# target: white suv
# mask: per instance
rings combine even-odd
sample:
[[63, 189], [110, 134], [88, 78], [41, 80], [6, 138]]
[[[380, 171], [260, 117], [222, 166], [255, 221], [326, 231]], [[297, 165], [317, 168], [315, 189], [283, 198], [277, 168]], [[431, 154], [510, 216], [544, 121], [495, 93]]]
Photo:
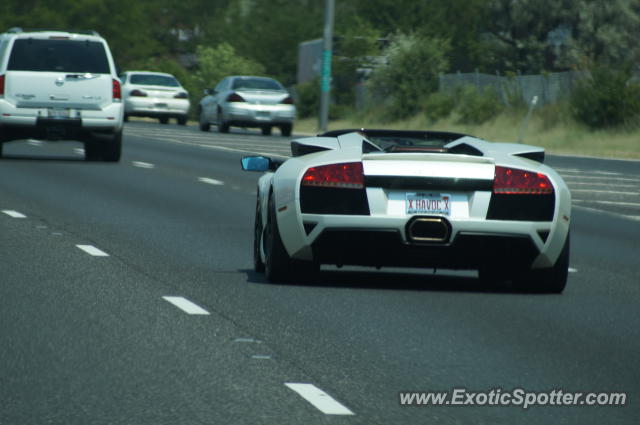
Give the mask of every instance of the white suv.
[[14, 140], [33, 138], [52, 140], [71, 139], [83, 142], [86, 158], [90, 160], [119, 161], [121, 155], [123, 120], [124, 111], [121, 94], [121, 84], [117, 76], [115, 64], [106, 41], [96, 33], [85, 34], [54, 31], [23, 32], [19, 27], [0, 35], [0, 156], [3, 143]]

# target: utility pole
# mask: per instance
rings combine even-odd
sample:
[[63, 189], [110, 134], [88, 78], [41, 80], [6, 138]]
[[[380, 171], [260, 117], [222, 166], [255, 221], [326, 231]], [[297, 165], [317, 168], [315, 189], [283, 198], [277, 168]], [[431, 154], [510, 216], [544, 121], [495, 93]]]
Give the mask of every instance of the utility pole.
[[321, 83], [320, 113], [319, 122], [319, 129], [323, 132], [327, 131], [329, 110], [330, 95], [332, 50], [335, 0], [325, 0], [325, 13], [324, 22], [323, 45]]

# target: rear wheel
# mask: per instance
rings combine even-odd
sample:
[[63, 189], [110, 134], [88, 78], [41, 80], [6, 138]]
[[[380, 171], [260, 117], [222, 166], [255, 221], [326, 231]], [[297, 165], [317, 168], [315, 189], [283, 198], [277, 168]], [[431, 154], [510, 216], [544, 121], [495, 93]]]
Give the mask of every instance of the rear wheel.
[[129, 116], [125, 114], [123, 118], [124, 122], [128, 122], [129, 120]]
[[200, 107], [199, 112], [199, 129], [202, 131], [208, 132], [210, 129], [210, 123], [204, 118], [202, 109]]
[[221, 133], [228, 133], [230, 127], [228, 123], [224, 121], [224, 117], [223, 116], [222, 111], [219, 107], [218, 109], [217, 116], [218, 127], [218, 131]]
[[524, 271], [517, 271], [494, 268], [481, 268], [479, 271], [479, 277], [484, 283], [489, 284], [509, 281], [513, 282], [515, 286], [529, 292], [544, 293], [562, 293], [566, 286], [568, 275], [570, 243], [570, 235], [568, 234], [564, 245], [560, 255], [552, 267], [544, 269], [532, 269]]
[[292, 282], [298, 280], [307, 280], [314, 276], [319, 270], [319, 265], [313, 262], [291, 259], [286, 251], [281, 239], [277, 223], [275, 205], [272, 195], [269, 199], [268, 216], [264, 235], [265, 269], [265, 275], [270, 282]]
[[176, 118], [176, 120], [178, 125], [186, 125], [187, 121], [187, 116], [180, 116]]
[[116, 162], [120, 161], [121, 156], [122, 142], [122, 129], [112, 135], [110, 140], [102, 146], [102, 157], [103, 161], [112, 162]]
[[272, 134], [272, 127], [270, 126], [263, 126], [262, 128], [261, 126], [261, 131], [262, 135], [263, 135], [267, 136]]
[[279, 126], [280, 131], [282, 136], [287, 137], [291, 136], [292, 132], [292, 124], [288, 123], [290, 124], [283, 124]]
[[544, 269], [534, 269], [529, 271], [521, 276], [518, 282], [526, 289], [533, 292], [546, 293], [562, 293], [566, 286], [568, 276], [570, 245], [570, 236], [568, 233], [560, 255], [553, 267]]
[[167, 117], [163, 117], [159, 118], [160, 125], [161, 124], [168, 124], [169, 120], [169, 118]]
[[260, 206], [260, 200], [258, 196], [256, 204], [254, 231], [253, 259], [254, 263], [254, 270], [257, 272], [265, 272], [265, 265], [262, 260], [261, 255], [261, 248], [263, 228], [262, 221], [262, 216]]

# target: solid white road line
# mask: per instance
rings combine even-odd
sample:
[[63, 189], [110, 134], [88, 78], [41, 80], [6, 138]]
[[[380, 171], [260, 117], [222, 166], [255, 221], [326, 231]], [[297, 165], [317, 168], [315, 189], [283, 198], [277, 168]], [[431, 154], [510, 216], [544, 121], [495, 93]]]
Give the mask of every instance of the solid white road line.
[[141, 168], [151, 169], [155, 167], [155, 165], [154, 164], [138, 161], [133, 161], [132, 164], [133, 166]]
[[578, 271], [577, 269], [573, 268], [569, 267], [571, 268], [568, 268], [568, 272], [571, 273], [577, 273]]
[[77, 245], [75, 246], [84, 251], [88, 254], [94, 256], [108, 256], [110, 255], [101, 250], [91, 245]]
[[610, 183], [614, 181], [623, 181], [640, 182], [640, 178], [620, 177], [614, 177], [592, 176], [564, 176], [564, 179], [570, 182], [574, 179], [579, 180], [591, 180], [595, 179], [606, 182]]
[[205, 177], [202, 177], [198, 178], [198, 181], [209, 184], [216, 185], [224, 185], [224, 182], [219, 180], [214, 179]]
[[628, 202], [602, 201], [604, 200], [591, 200], [577, 199], [573, 199], [572, 202], [577, 202], [596, 203], [606, 205], [614, 205], [623, 206], [636, 207], [640, 207], [640, 203]]
[[193, 315], [209, 315], [210, 313], [204, 309], [192, 302], [183, 297], [171, 296], [163, 296], [162, 298], [171, 303], [182, 310], [188, 314]]
[[329, 415], [353, 415], [354, 413], [346, 407], [334, 399], [326, 393], [312, 384], [300, 383], [285, 383], [286, 386], [297, 393], [311, 404], [322, 412]]
[[571, 192], [576, 192], [597, 193], [607, 193], [611, 194], [630, 195], [640, 195], [640, 192], [631, 192], [619, 191], [603, 190], [581, 189], [571, 189]]
[[12, 210], [2, 210], [2, 213], [14, 218], [26, 218], [26, 215], [23, 214], [19, 212]]

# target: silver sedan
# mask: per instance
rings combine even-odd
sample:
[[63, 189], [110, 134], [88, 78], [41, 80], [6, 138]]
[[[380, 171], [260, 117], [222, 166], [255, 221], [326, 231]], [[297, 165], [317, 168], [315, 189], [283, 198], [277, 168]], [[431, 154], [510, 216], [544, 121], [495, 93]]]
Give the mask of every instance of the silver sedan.
[[173, 75], [164, 73], [143, 71], [129, 71], [119, 76], [123, 84], [122, 91], [125, 107], [125, 121], [130, 116], [157, 118], [162, 124], [166, 124], [170, 118], [175, 118], [179, 125], [186, 125], [190, 103], [187, 91]]
[[292, 98], [284, 87], [277, 81], [271, 78], [254, 76], [230, 76], [225, 78], [214, 88], [206, 89], [199, 105], [199, 126], [201, 131], [209, 131], [211, 125], [217, 125], [220, 133], [228, 133], [230, 126], [260, 128], [263, 135], [270, 135], [274, 126], [278, 127], [283, 136], [290, 136], [296, 116], [296, 108]]

